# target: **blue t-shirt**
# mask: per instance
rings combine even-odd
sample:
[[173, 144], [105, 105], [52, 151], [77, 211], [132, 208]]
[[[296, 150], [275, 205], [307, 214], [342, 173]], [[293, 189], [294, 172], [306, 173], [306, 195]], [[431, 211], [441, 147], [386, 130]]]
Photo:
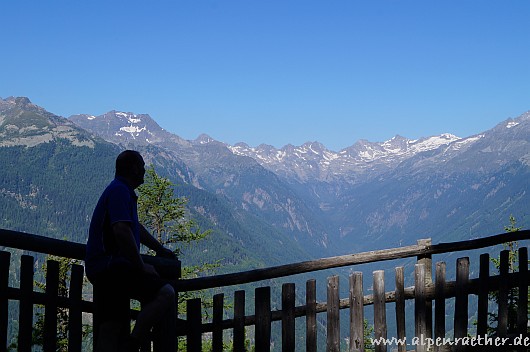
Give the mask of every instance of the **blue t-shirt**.
[[115, 261], [122, 262], [127, 260], [122, 255], [112, 231], [112, 225], [117, 222], [129, 222], [138, 248], [140, 245], [140, 228], [137, 211], [137, 196], [133, 189], [120, 177], [116, 177], [107, 187], [102, 194], [97, 204], [92, 217], [89, 230], [89, 235], [87, 243], [85, 264], [87, 276], [92, 277], [105, 270]]

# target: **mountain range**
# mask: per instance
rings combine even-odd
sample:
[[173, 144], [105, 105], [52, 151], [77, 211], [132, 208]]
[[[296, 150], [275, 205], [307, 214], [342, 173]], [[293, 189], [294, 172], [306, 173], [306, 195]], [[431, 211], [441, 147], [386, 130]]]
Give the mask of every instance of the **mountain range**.
[[[438, 241], [472, 238], [503, 231], [503, 225], [512, 213], [524, 226], [528, 221], [528, 174], [530, 162], [530, 112], [525, 113], [517, 118], [503, 121], [492, 129], [473, 136], [463, 137], [447, 134], [411, 140], [398, 135], [387, 141], [379, 143], [362, 140], [338, 152], [330, 151], [318, 142], [309, 142], [299, 146], [288, 145], [280, 149], [267, 145], [251, 147], [243, 143], [228, 145], [203, 134], [191, 142], [166, 132], [148, 115], [139, 115], [114, 111], [101, 116], [73, 115], [69, 120], [109, 141], [128, 146], [159, 145], [174, 153], [195, 172], [200, 185], [213, 192], [228, 195], [231, 201], [253, 211], [258, 216], [264, 216], [277, 227], [289, 229], [296, 239], [314, 243], [317, 254], [320, 248], [367, 249], [392, 244], [409, 243], [419, 237], [430, 237]], [[241, 184], [240, 178], [253, 173], [250, 169], [255, 162], [263, 168], [253, 167], [261, 176], [252, 184]]]
[[[510, 215], [514, 215], [520, 226], [528, 227], [530, 203], [528, 191], [530, 182], [530, 112], [501, 122], [493, 128], [473, 136], [463, 137], [445, 134], [412, 140], [398, 135], [386, 142], [359, 141], [337, 153], [316, 142], [309, 142], [299, 146], [288, 145], [278, 149], [268, 145], [252, 147], [242, 143], [230, 145], [203, 135], [194, 140], [186, 140], [161, 128], [148, 114], [114, 111], [98, 116], [80, 114], [65, 118], [57, 116], [23, 98], [0, 99], [0, 156], [18, 170], [13, 174], [2, 171], [1, 203], [19, 207], [22, 213], [35, 215], [39, 208], [27, 207], [39, 197], [51, 199], [35, 182], [22, 182], [11, 179], [25, 174], [27, 166], [15, 162], [41, 153], [47, 161], [44, 172], [65, 179], [64, 171], [51, 162], [59, 145], [72, 156], [67, 161], [70, 169], [82, 168], [76, 155], [85, 155], [92, 168], [106, 171], [93, 182], [82, 181], [96, 195], [111, 175], [111, 157], [124, 148], [138, 149], [155, 168], [178, 184], [177, 191], [188, 198], [190, 207], [202, 224], [216, 230], [210, 242], [190, 251], [196, 254], [221, 251], [224, 258], [240, 258], [234, 261], [267, 265], [414, 243], [419, 238], [432, 238], [434, 243], [480, 237], [502, 232]], [[85, 231], [94, 200], [85, 198], [76, 232]], [[3, 219], [0, 226], [15, 228], [24, 226], [8, 219]], [[60, 228], [58, 218], [52, 227]], [[83, 170], [75, 174], [83, 178]]]

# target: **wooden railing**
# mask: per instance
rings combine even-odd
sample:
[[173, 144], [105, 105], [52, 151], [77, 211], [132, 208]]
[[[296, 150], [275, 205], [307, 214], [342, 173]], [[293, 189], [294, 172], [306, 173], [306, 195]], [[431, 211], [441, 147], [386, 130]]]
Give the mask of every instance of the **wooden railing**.
[[[341, 256], [237, 273], [185, 280], [178, 280], [173, 284], [179, 292], [222, 287], [224, 293], [213, 296], [212, 321], [203, 321], [200, 298], [187, 301], [186, 323], [180, 326], [176, 334], [186, 336], [188, 351], [201, 351], [205, 339], [210, 340], [214, 351], [221, 351], [229, 330], [234, 351], [244, 351], [246, 339], [251, 339], [256, 351], [270, 351], [272, 321], [281, 321], [281, 346], [284, 351], [302, 350], [317, 351], [317, 314], [326, 315], [326, 345], [328, 351], [340, 351], [340, 309], [349, 309], [348, 350], [353, 351], [365, 351], [364, 311], [366, 306], [373, 306], [374, 339], [393, 338], [406, 340], [406, 325], [405, 301], [414, 300], [414, 337], [407, 336], [408, 348], [423, 352], [430, 346], [437, 350], [468, 350], [468, 319], [469, 296], [475, 295], [478, 301], [476, 337], [484, 337], [489, 332], [492, 339], [527, 338], [528, 308], [528, 256], [526, 246], [519, 249], [518, 272], [510, 272], [508, 265], [508, 251], [500, 252], [500, 274], [491, 275], [489, 254], [480, 255], [480, 271], [477, 277], [470, 278], [468, 256], [456, 260], [455, 281], [446, 280], [446, 262], [435, 263], [434, 281], [432, 273], [432, 255], [486, 248], [508, 242], [530, 240], [530, 231], [521, 231], [474, 240], [431, 245], [430, 240], [420, 240], [417, 245]], [[81, 351], [80, 330], [82, 312], [93, 312], [92, 303], [81, 299], [83, 266], [74, 266], [70, 282], [70, 297], [58, 297], [55, 290], [55, 263], [48, 266], [46, 293], [36, 293], [33, 289], [33, 257], [24, 255], [21, 262], [20, 288], [8, 286], [10, 262], [9, 253], [0, 251], [0, 346], [7, 345], [7, 325], [8, 300], [20, 301], [18, 336], [18, 351], [30, 351], [33, 304], [45, 304], [45, 334], [53, 341], [56, 324], [53, 312], [58, 306], [70, 309], [70, 340], [69, 351]], [[404, 267], [395, 268], [394, 290], [385, 292], [384, 270], [373, 271], [373, 293], [367, 294], [363, 284], [363, 273], [356, 271], [348, 279], [349, 296], [341, 299], [339, 294], [340, 276], [333, 275], [327, 279], [327, 301], [317, 302], [315, 279], [308, 280], [305, 285], [305, 302], [296, 306], [295, 283], [282, 284], [281, 309], [271, 310], [271, 287], [260, 287], [255, 290], [254, 312], [250, 316], [245, 313], [246, 292], [242, 290], [234, 291], [233, 311], [226, 313], [224, 295], [230, 286], [342, 267], [348, 267], [401, 258], [416, 258], [414, 273], [414, 286], [405, 287]], [[0, 229], [0, 246], [81, 259], [85, 256], [83, 245]], [[446, 301], [454, 297], [453, 332], [450, 340], [443, 340], [446, 336], [446, 312]], [[295, 319], [305, 317], [305, 346], [299, 346], [295, 334]], [[511, 288], [518, 288], [516, 323], [509, 316], [509, 293]], [[396, 331], [388, 332], [386, 315], [391, 301], [395, 307]], [[488, 314], [494, 306], [498, 323], [493, 336], [488, 329]], [[376, 351], [385, 351], [391, 347], [404, 352], [407, 346], [397, 345], [392, 346], [378, 344], [373, 346]], [[45, 351], [54, 351], [54, 342], [46, 342]], [[496, 305], [490, 304], [490, 292], [496, 292]], [[254, 336], [249, 336], [246, 331], [247, 326], [254, 326]], [[474, 341], [475, 345], [481, 347], [490, 340]], [[500, 351], [509, 350], [495, 345], [496, 340], [492, 340], [493, 347]]]
[[[8, 338], [8, 326], [15, 323], [18, 331], [14, 350], [23, 352], [32, 350], [32, 339], [34, 319], [34, 306], [40, 305], [44, 306], [43, 351], [57, 351], [58, 308], [68, 308], [68, 352], [83, 351], [82, 331], [83, 327], [82, 317], [83, 313], [94, 313], [94, 302], [90, 300], [83, 300], [84, 268], [81, 264], [73, 264], [68, 282], [68, 297], [59, 295], [59, 262], [55, 260], [47, 260], [45, 283], [45, 292], [40, 292], [35, 288], [34, 273], [36, 260], [33, 255], [24, 254], [20, 255], [19, 287], [13, 287], [9, 286], [12, 253], [4, 250], [0, 250], [0, 351], [4, 351], [10, 342]], [[13, 231], [0, 229], [0, 249], [11, 248], [29, 252], [44, 254], [73, 259], [80, 261], [84, 260], [85, 254], [85, 245], [81, 244]], [[180, 261], [148, 256], [143, 256], [143, 260], [153, 265], [166, 276], [173, 277], [180, 277]], [[18, 322], [9, 320], [9, 301], [18, 301]]]

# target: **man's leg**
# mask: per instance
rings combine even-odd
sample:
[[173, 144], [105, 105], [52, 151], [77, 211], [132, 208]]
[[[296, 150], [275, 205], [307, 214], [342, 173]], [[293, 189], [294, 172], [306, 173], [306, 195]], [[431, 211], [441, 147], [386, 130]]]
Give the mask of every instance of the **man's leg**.
[[[175, 325], [174, 321], [176, 320], [176, 303], [175, 292], [173, 288], [170, 284], [166, 284], [158, 291], [154, 299], [143, 306], [137, 317], [135, 325], [131, 334], [132, 340], [143, 341], [147, 338], [152, 327], [164, 317], [168, 316], [168, 324], [171, 320], [173, 321], [172, 325]], [[174, 343], [168, 346], [168, 351], [176, 351], [176, 347]], [[173, 334], [168, 334], [168, 338], [175, 335]], [[170, 314], [172, 318], [169, 317]]]
[[156, 324], [153, 328], [153, 338], [154, 342], [153, 346], [155, 351], [169, 351], [173, 352], [177, 351], [178, 339], [176, 334], [177, 328], [176, 324], [177, 318], [177, 303], [175, 299], [172, 305], [168, 308], [166, 313], [164, 317], [159, 321]]

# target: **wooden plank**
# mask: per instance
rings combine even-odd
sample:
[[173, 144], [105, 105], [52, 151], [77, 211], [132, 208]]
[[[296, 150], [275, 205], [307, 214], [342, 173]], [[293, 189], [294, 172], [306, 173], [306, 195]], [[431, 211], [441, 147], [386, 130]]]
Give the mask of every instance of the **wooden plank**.
[[224, 294], [220, 293], [213, 296], [213, 314], [212, 321], [213, 325], [212, 338], [212, 350], [215, 352], [223, 351], [223, 323], [224, 301]]
[[202, 352], [202, 329], [201, 325], [202, 323], [202, 319], [201, 298], [195, 298], [193, 299], [187, 300], [187, 322], [188, 326], [187, 345], [187, 350], [191, 352]]
[[339, 276], [332, 276], [328, 278], [327, 291], [327, 352], [336, 352], [340, 351], [340, 327], [339, 304]]
[[527, 334], [528, 314], [528, 282], [527, 278], [528, 270], [528, 247], [523, 247], [519, 249], [518, 255], [519, 263], [519, 291], [518, 306], [517, 325], [519, 334]]
[[233, 343], [233, 347], [235, 352], [240, 352], [245, 351], [245, 290], [239, 290], [234, 293], [234, 318]]
[[[446, 269], [446, 262], [436, 262], [435, 285], [435, 338], [445, 338], [445, 327], [446, 321], [445, 316], [446, 312], [445, 299]], [[440, 346], [436, 346], [434, 350], [438, 351]]]
[[57, 341], [58, 305], [57, 301], [59, 292], [59, 263], [54, 260], [48, 260], [46, 266], [46, 298], [44, 322], [44, 335], [43, 348], [44, 352], [55, 352], [57, 348]]
[[295, 350], [295, 318], [294, 314], [295, 302], [295, 283], [286, 283], [282, 285], [282, 351], [286, 352]]
[[416, 245], [352, 254], [290, 264], [235, 273], [212, 276], [205, 278], [198, 278], [182, 280], [175, 282], [178, 291], [188, 291], [241, 284], [293, 275], [302, 273], [367, 263], [421, 256], [485, 248], [511, 241], [530, 240], [530, 230], [514, 232], [471, 240], [437, 244], [426, 247]]
[[[425, 266], [422, 264], [416, 264], [415, 267], [415, 336], [422, 340], [426, 338], [426, 308], [425, 285]], [[416, 346], [416, 352], [422, 352], [426, 351], [426, 345], [420, 344]]]
[[509, 260], [509, 250], [503, 250], [500, 254], [500, 263], [499, 274], [501, 279], [498, 294], [498, 319], [497, 332], [500, 337], [506, 337], [508, 332], [508, 295], [509, 289], [508, 284]]
[[483, 336], [488, 333], [488, 314], [489, 292], [490, 260], [489, 253], [484, 254], [480, 255], [479, 282], [478, 304], [477, 311], [477, 336]]
[[[53, 255], [61, 257], [84, 260], [86, 255], [86, 245], [84, 244], [51, 238], [49, 237], [4, 229], [0, 229], [0, 246], [20, 249], [28, 251]], [[165, 273], [169, 273], [173, 276], [180, 272], [181, 262], [178, 260], [152, 256], [148, 255], [141, 255], [144, 261], [159, 268], [163, 268]], [[173, 269], [168, 268], [173, 267]]]
[[82, 352], [82, 297], [83, 283], [84, 267], [75, 263], [71, 269], [71, 274], [69, 290], [69, 296], [70, 300], [69, 307], [69, 337], [68, 352]]
[[260, 287], [255, 290], [255, 305], [256, 325], [255, 330], [256, 352], [270, 351], [271, 327], [271, 292], [270, 287]]
[[350, 330], [349, 351], [354, 352], [365, 352], [364, 339], [364, 314], [363, 281], [363, 276], [362, 272], [355, 272], [350, 274], [349, 281], [350, 318]]
[[[405, 339], [406, 335], [406, 328], [405, 305], [404, 282], [404, 267], [396, 267], [395, 270], [395, 283], [396, 287], [395, 292], [395, 308], [396, 320], [397, 338], [401, 340]], [[398, 352], [406, 352], [406, 345], [398, 345]]]
[[8, 336], [7, 337], [8, 325], [9, 318], [8, 315], [9, 310], [8, 301], [8, 296], [7, 294], [9, 282], [9, 274], [10, 262], [11, 256], [9, 252], [4, 251], [0, 251], [0, 346], [7, 346], [7, 342]]
[[316, 313], [316, 280], [312, 279], [306, 282], [306, 347], [306, 352], [317, 352], [317, 336]]
[[[384, 270], [378, 270], [373, 272], [373, 284], [374, 306], [374, 335], [375, 339], [387, 338], [386, 313], [385, 289], [384, 274]], [[375, 346], [375, 352], [386, 352], [387, 346], [381, 344]]]
[[[457, 259], [456, 278], [455, 314], [454, 315], [454, 338], [462, 338], [467, 336], [468, 312], [468, 293], [469, 271], [469, 258], [467, 257]], [[458, 351], [466, 347], [460, 344], [454, 347]]]
[[34, 257], [27, 255], [22, 255], [21, 258], [20, 281], [20, 288], [21, 296], [19, 310], [19, 325], [18, 348], [18, 352], [30, 352], [31, 350], [32, 331], [33, 319], [33, 306], [32, 297], [34, 273]]
[[[417, 264], [423, 264], [425, 272], [425, 286], [432, 284], [432, 254], [427, 254], [425, 255], [421, 255], [417, 257]], [[425, 337], [432, 338], [432, 330], [433, 332], [432, 323], [432, 300], [426, 296], [425, 305]], [[431, 247], [432, 243], [431, 239], [422, 239], [417, 241], [418, 245], [427, 247]]]
[[[427, 247], [423, 247], [415, 245], [398, 248], [366, 252], [328, 258], [242, 272], [193, 279], [177, 280], [172, 283], [179, 292], [240, 284], [326, 269], [372, 262], [413, 257], [421, 255], [436, 254], [484, 248], [512, 241], [530, 240], [530, 229], [471, 240], [448, 243], [441, 243]], [[10, 230], [0, 229], [0, 246], [23, 249], [37, 252], [69, 257], [83, 260], [85, 256], [85, 245]], [[155, 265], [159, 260], [166, 264], [168, 259], [149, 256], [142, 256], [145, 261]]]

